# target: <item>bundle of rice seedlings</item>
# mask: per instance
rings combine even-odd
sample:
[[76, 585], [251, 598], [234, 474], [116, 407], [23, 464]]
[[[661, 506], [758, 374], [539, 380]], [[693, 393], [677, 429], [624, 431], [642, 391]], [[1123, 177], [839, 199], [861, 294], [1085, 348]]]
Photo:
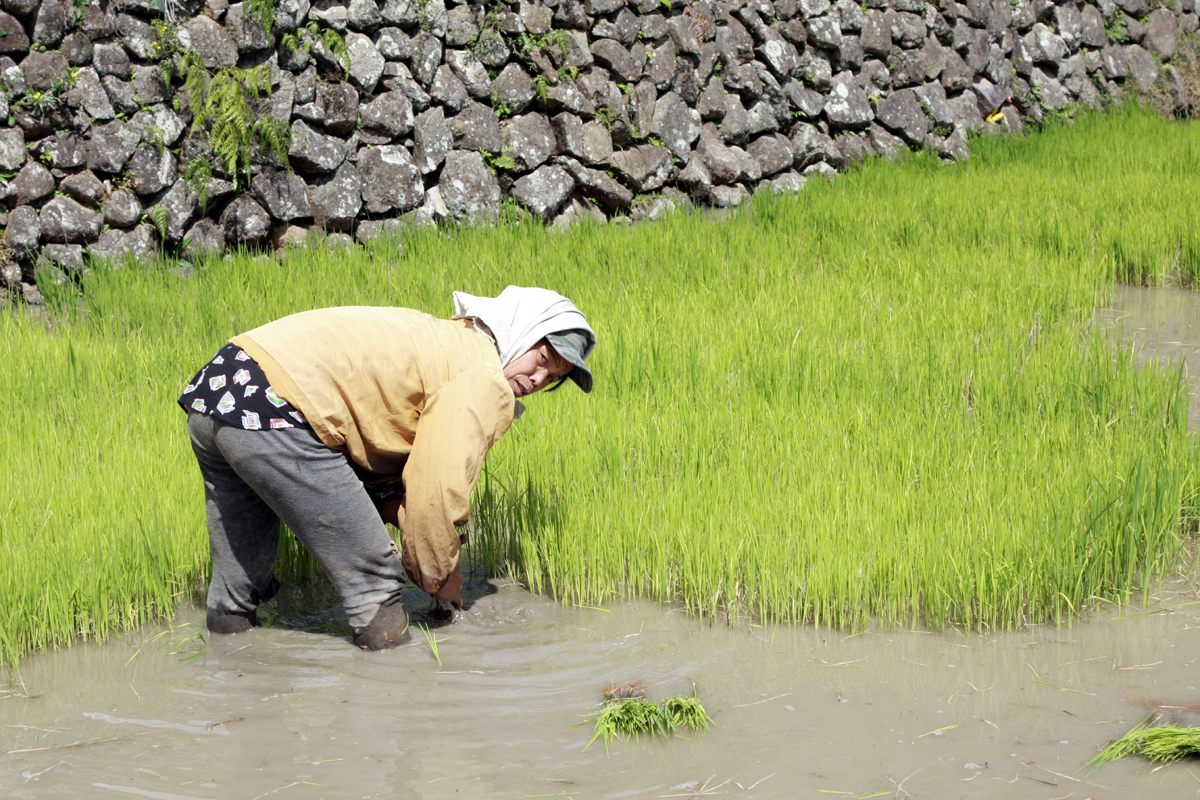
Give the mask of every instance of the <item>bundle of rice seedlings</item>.
[[1169, 724], [1159, 725], [1155, 724], [1163, 719], [1162, 715], [1151, 714], [1123, 736], [1111, 743], [1087, 764], [1092, 772], [1105, 763], [1130, 755], [1140, 755], [1156, 762], [1169, 763], [1188, 756], [1200, 755], [1200, 728], [1190, 727], [1179, 727]]
[[691, 696], [680, 695], [664, 700], [661, 705], [662, 711], [666, 715], [669, 727], [673, 730], [686, 729], [698, 732], [709, 729], [712, 720], [707, 714], [695, 695]]
[[706, 713], [694, 689], [691, 696], [681, 695], [668, 698], [656, 704], [640, 694], [646, 685], [638, 683], [633, 691], [613, 692], [614, 688], [631, 689], [635, 684], [626, 684], [621, 687], [610, 687], [604, 691], [605, 699], [601, 709], [595, 716], [594, 734], [587, 747], [591, 746], [597, 739], [603, 739], [607, 753], [609, 744], [614, 738], [639, 739], [643, 734], [678, 735], [679, 730], [703, 731], [710, 727], [712, 720]]
[[596, 717], [594, 735], [589, 743], [589, 747], [598, 738], [603, 739], [606, 745], [613, 739], [619, 736], [636, 739], [645, 734], [669, 734], [671, 730], [667, 716], [658, 705], [644, 698], [631, 698], [606, 704]]

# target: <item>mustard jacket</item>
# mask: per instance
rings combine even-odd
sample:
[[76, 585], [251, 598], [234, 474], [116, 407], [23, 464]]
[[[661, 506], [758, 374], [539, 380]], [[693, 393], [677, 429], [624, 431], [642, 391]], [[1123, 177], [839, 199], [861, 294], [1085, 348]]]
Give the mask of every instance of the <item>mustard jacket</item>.
[[425, 592], [436, 593], [457, 564], [460, 544], [454, 526], [466, 523], [473, 489], [486, 454], [512, 424], [515, 397], [503, 374], [497, 349], [466, 320], [443, 320], [408, 308], [344, 307], [301, 312], [261, 326], [230, 340], [256, 360], [277, 392], [303, 413], [325, 446], [344, 452], [356, 465], [371, 473], [402, 477], [406, 492], [401, 517], [402, 560], [408, 574]]

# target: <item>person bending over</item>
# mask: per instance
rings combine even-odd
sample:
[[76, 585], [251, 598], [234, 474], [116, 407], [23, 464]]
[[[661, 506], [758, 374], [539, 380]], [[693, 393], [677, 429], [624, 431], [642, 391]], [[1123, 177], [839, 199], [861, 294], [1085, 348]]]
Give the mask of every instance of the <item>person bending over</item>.
[[[274, 572], [281, 519], [316, 558], [341, 596], [356, 646], [373, 650], [395, 646], [408, 639], [408, 621], [399, 599], [406, 575], [436, 599], [461, 607], [460, 538], [455, 529], [467, 523], [472, 491], [486, 455], [522, 410], [518, 400], [568, 378], [589, 393], [593, 377], [585, 363], [597, 340], [584, 315], [566, 298], [550, 290], [509, 286], [495, 299], [454, 292], [455, 317], [447, 321], [410, 309], [387, 307], [340, 307], [299, 312], [234, 337], [188, 383], [178, 401], [187, 412], [188, 433], [203, 477], [213, 571], [207, 597], [207, 628], [214, 633], [235, 634], [257, 625], [256, 608], [279, 591]], [[385, 529], [385, 520], [400, 529], [400, 552]]]

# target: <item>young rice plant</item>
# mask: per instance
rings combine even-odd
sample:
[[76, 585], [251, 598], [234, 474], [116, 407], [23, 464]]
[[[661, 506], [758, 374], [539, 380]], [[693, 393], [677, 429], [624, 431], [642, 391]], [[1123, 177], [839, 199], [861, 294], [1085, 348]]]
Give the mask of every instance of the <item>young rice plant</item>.
[[1185, 757], [1200, 755], [1200, 728], [1177, 727], [1170, 725], [1155, 725], [1157, 715], [1152, 714], [1119, 739], [1112, 742], [1087, 764], [1090, 773], [1107, 763], [1131, 755], [1140, 755], [1154, 762], [1169, 763]]
[[599, 739], [603, 741], [607, 750], [611, 741], [617, 738], [637, 739], [644, 735], [676, 735], [685, 730], [696, 732], [707, 730], [712, 722], [694, 692], [692, 696], [684, 695], [673, 696], [657, 703], [640, 696], [613, 699], [605, 702], [599, 712], [595, 714], [594, 733], [585, 749]]
[[[1189, 211], [1200, 194], [1200, 128], [1128, 109], [1028, 138], [981, 139], [969, 163], [947, 168], [924, 156], [868, 164], [831, 184], [814, 180], [797, 198], [756, 198], [753, 210], [721, 221], [680, 213], [653, 225], [581, 226], [562, 234], [527, 223], [455, 232], [415, 231], [360, 252], [311, 247], [276, 263], [241, 255], [201, 263], [188, 279], [170, 265], [91, 270], [82, 306], [69, 287], [45, 287], [48, 315], [0, 314], [0, 553], [0, 657], [9, 664], [36, 648], [101, 636], [165, 614], [206, 580], [208, 553], [201, 484], [175, 398], [187, 379], [228, 337], [294, 311], [335, 304], [400, 305], [449, 316], [452, 289], [493, 295], [508, 284], [549, 286], [576, 300], [598, 332], [593, 393], [566, 391], [532, 398], [529, 411], [494, 448], [477, 491], [468, 559], [574, 605], [642, 595], [702, 613], [859, 627], [872, 622], [989, 628], [1059, 620], [1105, 599], [1121, 599], [1177, 566], [1195, 516], [1197, 449], [1185, 426], [1188, 397], [1179, 366], [1140, 368], [1129, 348], [1115, 348], [1091, 320], [1115, 281], [1192, 283], [1200, 267], [1200, 231]], [[283, 537], [282, 580], [318, 571], [290, 537]]]

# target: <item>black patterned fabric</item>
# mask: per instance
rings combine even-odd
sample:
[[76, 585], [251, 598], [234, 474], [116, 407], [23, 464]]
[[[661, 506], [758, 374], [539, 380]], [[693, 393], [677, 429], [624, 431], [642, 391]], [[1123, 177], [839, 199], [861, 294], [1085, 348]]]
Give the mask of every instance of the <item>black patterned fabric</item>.
[[231, 343], [224, 346], [188, 383], [177, 402], [186, 411], [195, 411], [212, 416], [228, 424], [248, 430], [265, 430], [289, 428], [312, 429], [301, 412], [276, 393], [258, 364], [240, 348]]

